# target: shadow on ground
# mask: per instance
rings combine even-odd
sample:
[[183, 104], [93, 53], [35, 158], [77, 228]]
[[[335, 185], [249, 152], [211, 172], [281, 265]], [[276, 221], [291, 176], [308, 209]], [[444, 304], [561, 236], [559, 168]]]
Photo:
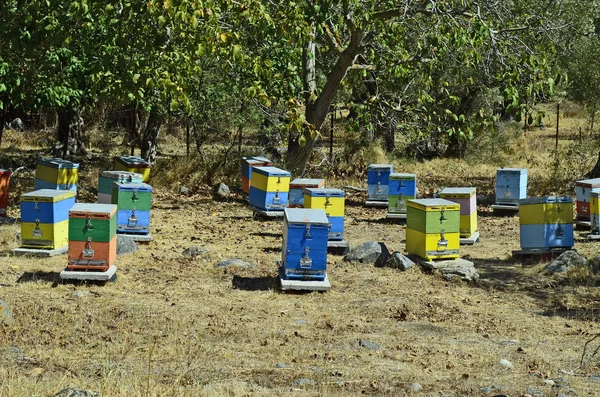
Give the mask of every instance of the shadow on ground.
[[232, 285], [234, 289], [238, 289], [248, 291], [256, 291], [279, 290], [279, 282], [278, 277], [274, 276], [256, 277], [242, 277], [234, 274], [232, 281]]

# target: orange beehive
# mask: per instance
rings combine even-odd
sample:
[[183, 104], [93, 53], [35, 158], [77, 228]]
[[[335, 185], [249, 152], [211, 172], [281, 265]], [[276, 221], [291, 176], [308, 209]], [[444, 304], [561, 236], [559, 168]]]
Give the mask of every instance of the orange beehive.
[[67, 268], [70, 270], [90, 270], [107, 271], [111, 265], [116, 262], [116, 256], [117, 236], [115, 235], [110, 242], [78, 241], [69, 241], [69, 262]]
[[6, 211], [8, 204], [9, 183], [12, 172], [8, 171], [9, 170], [0, 169], [0, 216], [5, 217], [6, 215]]

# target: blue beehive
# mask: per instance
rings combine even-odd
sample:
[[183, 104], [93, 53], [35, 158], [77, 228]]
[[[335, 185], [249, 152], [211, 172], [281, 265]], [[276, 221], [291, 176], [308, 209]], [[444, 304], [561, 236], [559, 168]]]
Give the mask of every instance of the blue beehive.
[[311, 209], [289, 208], [284, 210], [284, 223], [282, 253], [280, 272], [281, 278], [295, 280], [313, 280], [322, 281], [326, 278], [327, 246], [329, 227], [329, 221], [323, 209]]
[[117, 233], [132, 234], [149, 234], [150, 230], [150, 213], [152, 201], [152, 187], [144, 183], [125, 183], [113, 182], [112, 203], [117, 205]]
[[519, 200], [527, 197], [527, 184], [528, 170], [519, 168], [503, 168], [497, 170], [496, 181], [496, 204], [508, 204], [515, 205], [519, 204]]
[[314, 209], [323, 209], [331, 225], [328, 237], [329, 240], [343, 240], [344, 234], [345, 204], [345, 194], [343, 190], [332, 188], [306, 188], [304, 191], [304, 204], [305, 208]]
[[250, 182], [249, 201], [250, 206], [267, 211], [281, 211], [288, 205], [290, 178], [290, 172], [271, 166], [264, 167], [252, 167], [252, 177]]
[[519, 205], [520, 237], [521, 246], [522, 250], [535, 249], [568, 248], [572, 247], [574, 243], [573, 228], [573, 209], [572, 198], [568, 196], [548, 196], [546, 197], [530, 198], [521, 200]]
[[392, 164], [372, 164], [368, 166], [367, 174], [368, 180], [368, 199], [376, 201], [388, 201], [389, 185], [389, 177], [391, 173], [393, 173], [394, 168]]

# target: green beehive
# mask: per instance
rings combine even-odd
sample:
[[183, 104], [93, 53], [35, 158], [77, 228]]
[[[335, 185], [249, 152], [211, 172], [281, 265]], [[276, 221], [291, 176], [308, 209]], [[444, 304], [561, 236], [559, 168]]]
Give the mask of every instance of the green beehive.
[[89, 236], [93, 242], [109, 242], [115, 237], [117, 226], [116, 207], [111, 204], [98, 204], [78, 203], [73, 206], [69, 212], [69, 241], [88, 241]]
[[112, 203], [117, 205], [119, 211], [124, 210], [149, 211], [151, 210], [152, 202], [152, 188], [150, 185], [143, 183], [127, 183], [117, 184], [113, 184], [112, 197]]
[[458, 232], [460, 228], [460, 208], [459, 204], [443, 199], [418, 199], [416, 200], [410, 200], [407, 210], [407, 227], [419, 232], [430, 234], [431, 233], [440, 233], [443, 229], [447, 232]]

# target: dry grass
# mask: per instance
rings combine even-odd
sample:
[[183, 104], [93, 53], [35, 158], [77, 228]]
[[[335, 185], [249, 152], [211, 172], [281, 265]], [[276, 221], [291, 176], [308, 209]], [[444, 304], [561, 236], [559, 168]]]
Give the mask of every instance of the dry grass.
[[[154, 169], [151, 182], [156, 188], [152, 233], [156, 239], [135, 253], [118, 257], [118, 281], [104, 286], [61, 284], [56, 277], [65, 265], [65, 256], [46, 259], [11, 257], [8, 253], [17, 243], [18, 225], [0, 226], [0, 298], [12, 308], [15, 324], [0, 326], [0, 396], [50, 396], [66, 386], [98, 390], [102, 396], [343, 395], [363, 394], [389, 396], [410, 394], [410, 384], [418, 381], [424, 388], [420, 395], [437, 396], [483, 395], [480, 388], [495, 385], [495, 394], [524, 395], [528, 386], [535, 386], [547, 395], [556, 395], [559, 390], [542, 385], [544, 379], [561, 377], [581, 396], [597, 396], [598, 385], [585, 377], [565, 374], [600, 373], [600, 360], [578, 369], [584, 343], [599, 331], [600, 299], [597, 275], [582, 271], [555, 278], [541, 273], [544, 263], [526, 266], [511, 259], [511, 250], [518, 249], [518, 217], [493, 218], [487, 206], [481, 206], [479, 220], [482, 243], [461, 249], [461, 255], [474, 261], [482, 277], [477, 285], [448, 281], [414, 268], [407, 272], [343, 262], [339, 256], [328, 256], [328, 270], [332, 284], [331, 292], [306, 294], [280, 293], [276, 287], [276, 261], [280, 259], [282, 222], [253, 220], [243, 200], [238, 196], [230, 202], [214, 202], [207, 187], [188, 179], [179, 182], [197, 191], [191, 197], [179, 196], [172, 166], [164, 166], [164, 170]], [[496, 162], [440, 160], [425, 163], [403, 162], [397, 168], [418, 173], [421, 192], [427, 195], [444, 186], [476, 185], [483, 196], [492, 193]], [[383, 241], [391, 250], [403, 250], [405, 226], [384, 222], [385, 210], [362, 208], [363, 194], [347, 193], [346, 239], [354, 246], [366, 241]], [[529, 166], [533, 180], [550, 181], [542, 166], [552, 143], [548, 130], [530, 132], [527, 138], [514, 137], [514, 154], [506, 154], [507, 166]], [[98, 169], [91, 165], [83, 169], [80, 199], [92, 199]], [[31, 188], [31, 175], [24, 174], [11, 194], [10, 215], [18, 216], [17, 193]], [[255, 264], [255, 269], [217, 269], [214, 265], [223, 259], [236, 257]], [[195, 259], [185, 258], [181, 252], [192, 244], [206, 248], [211, 252]], [[575, 247], [588, 258], [596, 255], [598, 245], [578, 239]], [[379, 344], [381, 350], [370, 350], [358, 345], [360, 338]], [[505, 369], [497, 363], [502, 357], [513, 362], [515, 369]], [[331, 181], [330, 186], [362, 183], [357, 180]], [[311, 379], [312, 384], [296, 386], [296, 379]], [[73, 291], [89, 291], [89, 295], [75, 298]], [[537, 165], [530, 166], [527, 156], [533, 156]], [[177, 165], [182, 172], [192, 166]], [[277, 363], [287, 364], [288, 368], [276, 368]], [[165, 138], [164, 147], [174, 144]]]

